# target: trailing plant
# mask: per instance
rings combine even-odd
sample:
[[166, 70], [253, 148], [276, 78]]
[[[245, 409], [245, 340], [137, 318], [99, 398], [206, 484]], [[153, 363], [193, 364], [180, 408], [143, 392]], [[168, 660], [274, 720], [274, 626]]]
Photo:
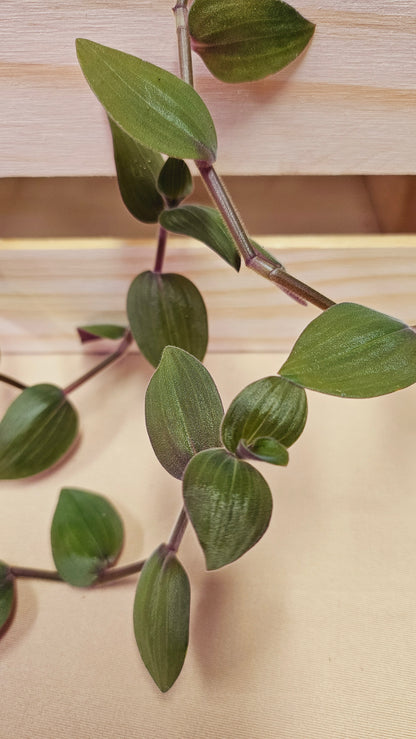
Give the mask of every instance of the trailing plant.
[[[284, 466], [289, 462], [289, 449], [302, 433], [307, 419], [306, 389], [343, 397], [366, 398], [396, 391], [416, 382], [416, 334], [404, 322], [355, 303], [336, 303], [288, 273], [279, 261], [249, 237], [214, 167], [217, 151], [216, 131], [208, 109], [192, 85], [191, 48], [198, 53], [214, 76], [227, 83], [253, 81], [280, 70], [305, 50], [315, 27], [288, 4], [275, 0], [194, 0], [188, 16], [187, 0], [178, 0], [174, 10], [177, 30], [181, 78], [136, 57], [86, 39], [77, 39], [78, 58], [86, 80], [108, 114], [120, 193], [127, 208], [139, 221], [159, 224], [154, 268], [135, 276], [127, 295], [128, 327], [90, 324], [77, 329], [82, 343], [105, 338], [120, 342], [114, 352], [91, 370], [63, 389], [48, 383], [27, 387], [14, 378], [0, 377], [20, 391], [0, 422], [0, 479], [15, 479], [34, 475], [53, 466], [74, 443], [78, 433], [78, 413], [68, 396], [84, 383], [124, 354], [133, 340], [155, 370], [145, 394], [145, 420], [151, 444], [161, 465], [174, 477], [182, 481], [183, 508], [167, 543], [162, 543], [144, 560], [116, 567], [124, 539], [122, 519], [109, 501], [92, 491], [68, 488], [61, 490], [51, 526], [51, 547], [56, 570], [48, 571], [0, 563], [0, 627], [7, 625], [12, 615], [18, 577], [35, 577], [63, 581], [77, 587], [88, 587], [141, 571], [133, 605], [134, 634], [145, 666], [160, 689], [167, 692], [180, 673], [189, 641], [190, 582], [177, 554], [188, 520], [193, 526], [209, 571], [226, 566], [246, 553], [265, 533], [273, 510], [270, 487], [252, 461]], [[276, 375], [260, 378], [238, 393], [225, 413], [214, 381], [202, 363], [208, 346], [208, 321], [204, 301], [196, 286], [185, 276], [163, 271], [169, 232], [197, 238], [238, 272], [242, 262], [301, 303], [310, 302], [324, 311], [306, 327]], [[194, 161], [217, 207], [185, 204], [192, 190], [192, 178], [185, 159]]]

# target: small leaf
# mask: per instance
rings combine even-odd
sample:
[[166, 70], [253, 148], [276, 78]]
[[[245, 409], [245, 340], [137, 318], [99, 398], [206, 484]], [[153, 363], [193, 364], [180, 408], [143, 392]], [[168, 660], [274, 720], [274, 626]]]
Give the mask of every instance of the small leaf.
[[163, 165], [163, 159], [161, 155], [145, 147], [126, 133], [110, 118], [109, 120], [113, 141], [114, 156], [120, 193], [124, 203], [131, 214], [140, 221], [147, 223], [155, 223], [164, 207], [164, 202], [156, 186], [159, 173]]
[[145, 403], [146, 426], [152, 446], [158, 459], [164, 468], [173, 476], [180, 479], [188, 462], [198, 451], [220, 445], [219, 431], [223, 413], [222, 403], [214, 382], [205, 367], [195, 358], [179, 348], [167, 347], [163, 353], [161, 361], [149, 384], [146, 394]]
[[27, 477], [38, 473], [50, 467], [60, 459], [69, 449], [76, 437], [78, 429], [78, 417], [76, 411], [66, 398], [62, 389], [50, 384], [39, 384], [25, 389], [9, 407], [0, 423], [0, 479], [14, 479]]
[[305, 390], [279, 377], [270, 376], [251, 383], [238, 394], [232, 402], [223, 420], [221, 430], [222, 441], [226, 448], [233, 453], [237, 452], [240, 441], [244, 441], [245, 446], [251, 449], [255, 441], [262, 437], [270, 437], [286, 447], [291, 446], [301, 434], [305, 426], [307, 415], [307, 402]]
[[199, 240], [215, 251], [221, 257], [238, 271], [240, 267], [241, 260], [233, 239], [222, 217], [216, 209], [210, 207], [195, 205], [185, 205], [170, 210], [166, 210], [159, 216], [159, 221], [163, 227], [170, 231], [188, 236]]
[[183, 492], [186, 509], [193, 525], [204, 553], [208, 570], [216, 569], [230, 563], [240, 557], [260, 539], [268, 527], [272, 511], [272, 499], [269, 487], [260, 473], [248, 463], [233, 456], [223, 449], [209, 449], [198, 454], [188, 463], [183, 480]]
[[117, 340], [123, 338], [126, 332], [126, 327], [110, 324], [101, 324], [97, 325], [88, 325], [76, 328], [82, 344], [101, 339]]
[[4, 563], [5, 562], [0, 561], [0, 629], [2, 629], [12, 615], [15, 599], [15, 587], [14, 578], [9, 575], [9, 566]]
[[280, 370], [282, 376], [302, 386], [328, 394], [356, 398], [373, 397], [389, 393], [407, 387], [416, 382], [416, 334], [410, 327], [397, 319], [360, 305], [352, 303], [342, 303], [331, 307], [311, 322], [297, 340], [289, 357]]
[[189, 633], [190, 587], [187, 574], [175, 555], [166, 545], [162, 544], [147, 560], [139, 579], [135, 597], [133, 614], [135, 638], [143, 661], [149, 673], [161, 691], [165, 692], [170, 689], [181, 671], [187, 651]]
[[147, 271], [138, 275], [130, 286], [127, 298], [127, 313], [132, 333], [140, 350], [152, 365], [156, 367], [159, 362], [164, 348], [168, 345], [177, 346], [188, 351], [201, 360], [204, 358], [208, 342], [208, 329], [207, 314], [203, 298], [194, 284], [182, 275]]
[[87, 587], [97, 581], [101, 572], [114, 564], [120, 553], [123, 543], [123, 524], [117, 512], [108, 500], [101, 495], [74, 488], [63, 488], [61, 492], [51, 525], [51, 545], [55, 565], [62, 579], [74, 586]]
[[226, 82], [244, 82], [260, 79], [277, 72], [294, 60], [304, 49], [312, 37], [315, 28], [314, 24], [305, 19], [291, 6], [278, 0], [264, 0], [260, 3], [256, 0], [195, 0], [189, 14], [189, 24], [192, 47], [201, 57], [212, 74], [219, 79]]
[[79, 63], [90, 87], [109, 115], [124, 132], [147, 148], [181, 159], [192, 159], [210, 162], [215, 161], [217, 142], [215, 128], [209, 112], [201, 98], [192, 87], [167, 71], [131, 55], [85, 39], [77, 39], [76, 45]]
[[158, 180], [158, 189], [166, 198], [170, 206], [173, 207], [186, 197], [191, 194], [193, 187], [192, 175], [187, 165], [183, 160], [170, 157], [165, 162], [160, 172]]
[[236, 452], [237, 456], [243, 459], [250, 459], [267, 462], [275, 465], [286, 466], [289, 460], [289, 456], [286, 448], [274, 438], [268, 437], [261, 437], [254, 440], [250, 445], [246, 445], [244, 440], [239, 442]]

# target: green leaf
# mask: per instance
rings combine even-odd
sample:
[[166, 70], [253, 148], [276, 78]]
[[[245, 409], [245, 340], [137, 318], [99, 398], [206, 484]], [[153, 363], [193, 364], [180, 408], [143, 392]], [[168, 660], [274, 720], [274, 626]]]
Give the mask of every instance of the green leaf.
[[189, 460], [199, 451], [220, 445], [220, 426], [223, 414], [222, 403], [214, 382], [205, 367], [195, 358], [179, 348], [167, 347], [163, 353], [161, 361], [149, 384], [146, 394], [145, 403], [146, 426], [152, 446], [158, 459], [164, 468], [173, 476], [180, 479]]
[[127, 313], [132, 333], [140, 350], [152, 365], [157, 367], [164, 349], [166, 345], [179, 346], [202, 360], [205, 355], [208, 342], [208, 329], [207, 314], [203, 298], [194, 284], [182, 275], [147, 271], [138, 275], [130, 286], [127, 298]]
[[399, 320], [360, 305], [351, 303], [342, 303], [331, 307], [311, 322], [297, 340], [289, 357], [280, 370], [282, 376], [302, 386], [328, 394], [356, 398], [373, 397], [389, 393], [406, 387], [416, 382], [416, 334], [411, 328]]
[[108, 500], [101, 495], [74, 488], [63, 488], [61, 492], [51, 525], [51, 542], [53, 558], [57, 569], [62, 579], [74, 586], [85, 587], [92, 585], [99, 578], [100, 574], [117, 560], [123, 544], [123, 524], [117, 512]]
[[188, 205], [165, 211], [159, 216], [159, 221], [163, 227], [170, 231], [188, 236], [199, 240], [215, 251], [221, 257], [238, 271], [240, 267], [241, 260], [231, 235], [221, 215], [214, 208], [196, 205]]
[[305, 19], [291, 6], [278, 0], [227, 0], [195, 0], [189, 14], [189, 24], [192, 47], [201, 57], [212, 74], [219, 79], [226, 82], [243, 82], [257, 80], [279, 71], [295, 59], [304, 49], [312, 37], [315, 28], [314, 24]]
[[268, 527], [272, 511], [272, 498], [269, 487], [260, 473], [248, 463], [233, 456], [223, 449], [209, 449], [198, 454], [188, 463], [183, 480], [183, 493], [186, 508], [204, 553], [208, 570], [216, 569], [230, 563], [240, 557], [260, 539]]
[[79, 63], [90, 87], [109, 115], [124, 132], [147, 148], [181, 159], [192, 159], [210, 162], [215, 161], [217, 142], [215, 128], [209, 112], [201, 98], [192, 87], [167, 71], [131, 55], [85, 39], [77, 39], [76, 45]]
[[173, 207], [186, 197], [191, 194], [193, 187], [192, 175], [187, 165], [183, 160], [170, 157], [165, 162], [160, 172], [158, 180], [158, 189], [166, 198], [170, 206]]
[[15, 587], [14, 578], [10, 577], [9, 566], [0, 560], [0, 629], [2, 629], [12, 615], [15, 599]]
[[305, 426], [307, 415], [307, 402], [305, 390], [282, 378], [270, 376], [251, 383], [235, 397], [223, 419], [221, 430], [222, 442], [229, 451], [236, 453], [241, 441], [250, 449], [259, 438], [269, 437], [285, 447], [291, 446], [301, 434]]
[[110, 324], [100, 324], [98, 325], [86, 325], [77, 328], [78, 335], [82, 343], [87, 343], [95, 340], [104, 339], [117, 340], [123, 338], [126, 332], [126, 327]]
[[249, 445], [246, 444], [245, 440], [241, 440], [238, 445], [236, 452], [237, 456], [243, 459], [252, 459], [282, 466], [287, 466], [289, 460], [289, 456], [286, 447], [271, 437], [261, 437], [256, 439]]
[[50, 384], [39, 384], [25, 389], [9, 407], [0, 423], [0, 479], [14, 479], [27, 477], [38, 473], [50, 467], [60, 459], [69, 449], [76, 437], [78, 429], [78, 417], [76, 411], [67, 399], [62, 389]]
[[166, 545], [162, 544], [147, 560], [139, 579], [135, 597], [133, 614], [135, 638], [143, 661], [152, 678], [163, 693], [169, 690], [177, 678], [182, 668], [187, 650], [189, 633], [190, 587], [187, 574], [175, 555]]
[[155, 223], [164, 207], [164, 202], [156, 186], [159, 173], [163, 165], [163, 159], [161, 155], [144, 146], [126, 133], [113, 121], [109, 118], [113, 141], [114, 156], [120, 193], [124, 203], [131, 214], [140, 221], [147, 223]]

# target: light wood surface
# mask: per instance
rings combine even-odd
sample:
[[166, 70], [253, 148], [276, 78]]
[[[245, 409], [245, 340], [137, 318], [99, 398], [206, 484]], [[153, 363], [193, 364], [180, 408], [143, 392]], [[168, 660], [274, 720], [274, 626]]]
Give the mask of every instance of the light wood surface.
[[[416, 722], [415, 683], [416, 457], [414, 450], [415, 387], [399, 393], [366, 401], [333, 398], [308, 392], [309, 418], [303, 435], [291, 449], [287, 469], [258, 465], [273, 491], [274, 509], [270, 527], [260, 542], [240, 560], [220, 570], [207, 573], [192, 527], [187, 530], [179, 555], [192, 583], [190, 647], [182, 673], [170, 692], [161, 696], [143, 667], [133, 638], [132, 613], [136, 577], [90, 591], [52, 583], [20, 579], [15, 620], [0, 642], [0, 681], [2, 688], [0, 739], [414, 739]], [[53, 567], [48, 531], [61, 486], [80, 487], [107, 495], [123, 516], [127, 537], [121, 563], [145, 557], [167, 538], [181, 506], [181, 486], [158, 465], [146, 435], [142, 401], [152, 370], [140, 356], [132, 355], [72, 395], [81, 417], [82, 437], [76, 452], [49, 474], [29, 480], [1, 482], [0, 558], [15, 565]], [[206, 364], [219, 388], [225, 407], [245, 384], [276, 372], [285, 357], [272, 354], [207, 355]], [[31, 383], [49, 381], [65, 385], [97, 361], [78, 355], [3, 357], [2, 370]], [[12, 388], [1, 385], [0, 413], [17, 394]]]
[[[415, 101], [416, 58], [415, 53], [416, 11], [415, 0], [300, 0], [294, 3], [299, 11], [317, 24], [317, 32], [307, 52], [284, 72], [258, 83], [229, 86], [214, 80], [196, 57], [195, 62], [197, 88], [211, 110], [219, 135], [218, 169], [225, 174], [415, 173], [416, 169], [415, 134]], [[154, 2], [147, 0], [77, 0], [65, 5], [51, 0], [3, 0], [0, 10], [0, 92], [2, 103], [2, 123], [0, 143], [0, 176], [108, 175], [114, 172], [110, 142], [104, 115], [76, 65], [74, 39], [78, 36], [86, 37], [140, 56], [177, 73], [175, 34], [170, 0]]]
[[[79, 349], [75, 329], [77, 325], [105, 322], [126, 323], [125, 303], [128, 286], [137, 273], [153, 268], [155, 248], [151, 241], [133, 242], [113, 239], [49, 240], [4, 240], [0, 242], [0, 344], [3, 352], [73, 352]], [[356, 301], [416, 324], [416, 237], [403, 235], [366, 236], [261, 237], [260, 242], [280, 259], [291, 273], [337, 301]], [[306, 323], [318, 313], [317, 309], [301, 307], [268, 282], [243, 266], [239, 275], [207, 248], [192, 240], [170, 239], [164, 271], [183, 273], [193, 280], [204, 296], [210, 319], [210, 351], [277, 352], [288, 351]], [[90, 351], [101, 351], [94, 343]]]

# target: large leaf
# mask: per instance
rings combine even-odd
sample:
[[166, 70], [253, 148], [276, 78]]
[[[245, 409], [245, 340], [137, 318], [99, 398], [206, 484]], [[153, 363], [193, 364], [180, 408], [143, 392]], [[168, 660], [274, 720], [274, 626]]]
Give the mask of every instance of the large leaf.
[[0, 479], [15, 479], [34, 475], [50, 467], [65, 454], [76, 438], [78, 427], [78, 417], [76, 411], [67, 399], [61, 388], [48, 384], [39, 384], [25, 389], [9, 407], [0, 424]]
[[280, 370], [282, 376], [302, 386], [325, 393], [338, 396], [359, 398], [379, 396], [404, 388], [416, 382], [416, 334], [411, 328], [397, 319], [360, 305], [351, 303], [342, 303], [331, 307], [309, 324], [296, 342], [289, 357]]
[[188, 463], [183, 480], [183, 492], [186, 509], [194, 527], [205, 556], [207, 570], [217, 569], [239, 558], [261, 538], [268, 526], [272, 511], [272, 498], [269, 487], [260, 473], [248, 463], [233, 456], [224, 449], [209, 449], [198, 454]]
[[0, 561], [0, 630], [6, 624], [12, 614], [15, 598], [15, 589], [14, 578], [9, 575], [9, 566], [4, 563], [5, 562]]
[[305, 390], [282, 378], [270, 376], [252, 383], [242, 390], [232, 402], [222, 422], [221, 433], [223, 443], [228, 450], [242, 456], [247, 456], [244, 449], [248, 448], [252, 455], [267, 461], [266, 456], [270, 456], [283, 461], [274, 463], [287, 463], [287, 458], [277, 444], [272, 448], [271, 442], [260, 444], [259, 439], [270, 438], [287, 448], [295, 442], [302, 432], [307, 419], [307, 403]]
[[139, 579], [134, 604], [134, 631], [137, 644], [143, 661], [152, 678], [162, 692], [168, 691], [177, 678], [182, 668], [188, 646], [190, 599], [190, 587], [187, 574], [175, 555], [166, 545], [162, 544], [147, 560]]
[[278, 0], [199, 0], [195, 0], [189, 14], [189, 25], [193, 50], [199, 54], [212, 74], [221, 80], [227, 82], [242, 82], [256, 80], [279, 71], [295, 59], [304, 49], [312, 37], [315, 25], [302, 17], [292, 6]]
[[92, 325], [85, 325], [77, 328], [78, 335], [82, 343], [103, 339], [117, 340], [123, 338], [126, 332], [126, 327], [113, 324], [94, 324]]
[[51, 525], [51, 545], [55, 565], [62, 579], [74, 586], [84, 587], [92, 585], [99, 577], [102, 572], [116, 561], [122, 548], [124, 535], [122, 522], [117, 512], [108, 500], [101, 495], [74, 488], [63, 488], [61, 492]]
[[176, 478], [180, 479], [188, 462], [198, 451], [220, 445], [220, 426], [223, 414], [222, 403], [216, 387], [209, 373], [201, 363], [187, 352], [175, 347], [167, 347], [163, 353], [161, 361], [149, 384], [146, 394], [145, 403], [146, 426], [152, 446], [158, 459], [165, 469]]
[[165, 162], [160, 172], [157, 185], [160, 192], [165, 196], [171, 208], [173, 207], [186, 197], [191, 194], [193, 187], [192, 175], [187, 165], [183, 160], [170, 157]]
[[240, 267], [241, 260], [233, 239], [222, 217], [216, 209], [210, 207], [197, 205], [187, 205], [164, 211], [159, 217], [159, 221], [163, 227], [170, 231], [188, 236], [199, 240], [212, 249], [238, 271]]
[[132, 333], [140, 350], [152, 365], [157, 367], [164, 349], [166, 345], [179, 346], [202, 360], [206, 352], [208, 340], [208, 329], [207, 314], [203, 298], [194, 284], [182, 275], [147, 271], [136, 276], [129, 289], [127, 299], [127, 313]]
[[147, 223], [157, 222], [160, 213], [164, 207], [164, 202], [156, 186], [159, 173], [163, 165], [163, 159], [161, 155], [144, 146], [127, 134], [110, 118], [109, 120], [113, 141], [114, 157], [116, 166], [119, 189], [124, 203], [132, 215], [140, 221]]
[[173, 157], [211, 162], [215, 160], [217, 144], [215, 128], [208, 110], [200, 97], [192, 87], [167, 71], [131, 55], [85, 39], [77, 39], [77, 52], [80, 65], [89, 85], [111, 118], [131, 137], [146, 147]]

